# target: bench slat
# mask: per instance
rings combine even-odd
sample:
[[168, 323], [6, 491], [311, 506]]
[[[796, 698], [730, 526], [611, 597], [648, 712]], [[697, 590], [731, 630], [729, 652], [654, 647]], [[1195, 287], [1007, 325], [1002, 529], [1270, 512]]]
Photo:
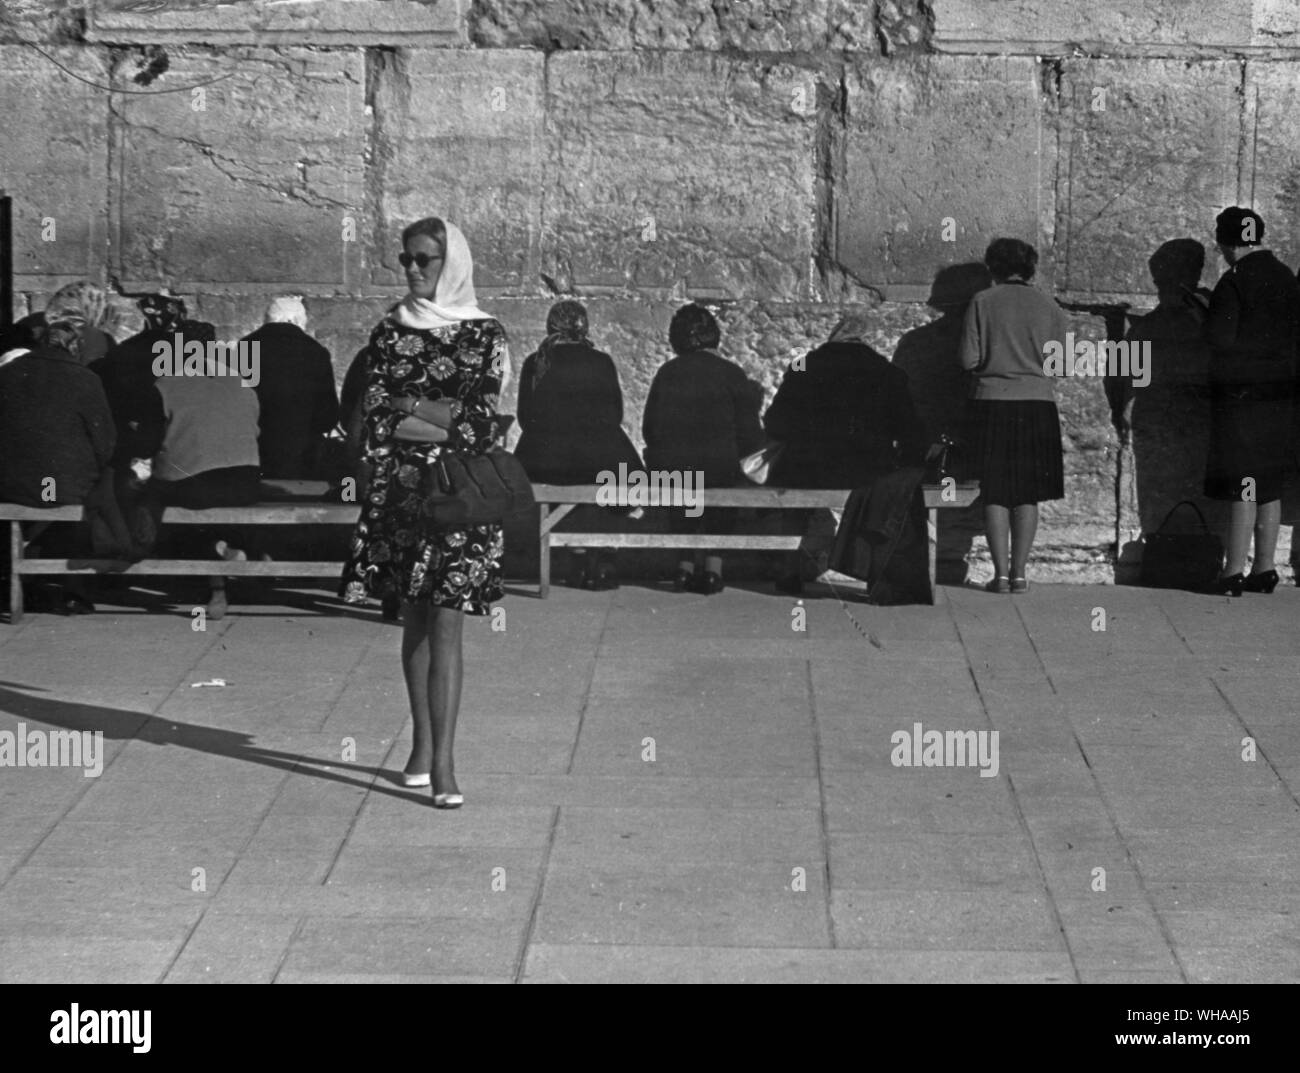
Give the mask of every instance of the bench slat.
[[340, 562], [279, 561], [275, 562], [178, 559], [148, 559], [129, 564], [109, 559], [25, 559], [18, 566], [17, 573], [25, 575], [56, 575], [85, 573], [172, 576], [204, 576], [321, 577], [340, 576], [344, 565]]
[[[761, 486], [734, 488], [706, 488], [702, 494], [701, 505], [708, 507], [727, 507], [769, 509], [819, 508], [842, 509], [852, 490], [842, 489], [827, 490], [770, 488]], [[532, 489], [538, 502], [549, 504], [596, 504], [599, 488], [594, 485], [566, 486], [535, 484]], [[955, 485], [951, 493], [952, 499], [944, 498], [944, 488], [939, 485], [924, 485], [922, 489], [926, 508], [955, 508], [969, 506], [979, 497], [979, 484], [973, 482]], [[672, 492], [661, 497], [657, 488], [646, 491], [647, 506], [664, 506], [681, 505], [680, 499], [674, 505]]]
[[727, 535], [655, 533], [645, 534], [613, 533], [553, 533], [550, 540], [551, 546], [621, 548], [698, 548], [744, 550], [797, 550], [804, 538], [798, 535]]

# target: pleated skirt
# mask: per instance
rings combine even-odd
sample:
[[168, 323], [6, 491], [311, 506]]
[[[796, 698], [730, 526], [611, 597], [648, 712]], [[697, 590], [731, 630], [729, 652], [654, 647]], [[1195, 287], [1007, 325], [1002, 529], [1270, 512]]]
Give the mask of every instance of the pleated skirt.
[[968, 426], [967, 475], [980, 481], [984, 504], [1011, 507], [1064, 498], [1063, 454], [1059, 416], [1055, 402], [1038, 400], [971, 400], [968, 404]]

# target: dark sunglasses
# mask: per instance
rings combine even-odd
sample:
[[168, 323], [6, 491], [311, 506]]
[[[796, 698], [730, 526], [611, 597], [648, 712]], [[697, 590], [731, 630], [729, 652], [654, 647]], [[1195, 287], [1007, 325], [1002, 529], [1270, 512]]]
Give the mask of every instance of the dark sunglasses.
[[443, 259], [441, 255], [430, 256], [422, 253], [413, 256], [403, 251], [398, 258], [399, 262], [403, 268], [408, 268], [414, 263], [423, 271], [431, 262], [441, 262]]

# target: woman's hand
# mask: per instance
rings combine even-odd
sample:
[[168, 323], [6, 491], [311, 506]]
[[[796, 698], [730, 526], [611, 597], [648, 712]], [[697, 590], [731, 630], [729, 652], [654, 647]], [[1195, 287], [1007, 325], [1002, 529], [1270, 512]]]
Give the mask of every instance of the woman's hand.
[[389, 395], [387, 401], [392, 408], [424, 422], [449, 431], [464, 408], [458, 400], [450, 399], [429, 400], [407, 396], [397, 396]]

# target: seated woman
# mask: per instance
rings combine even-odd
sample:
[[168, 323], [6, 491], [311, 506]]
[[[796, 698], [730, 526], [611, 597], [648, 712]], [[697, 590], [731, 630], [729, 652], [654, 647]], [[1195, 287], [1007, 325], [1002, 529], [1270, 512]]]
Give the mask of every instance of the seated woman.
[[[524, 362], [519, 389], [518, 416], [522, 434], [514, 452], [534, 482], [566, 485], [595, 483], [601, 470], [617, 473], [620, 463], [638, 471], [643, 463], [622, 426], [623, 396], [613, 359], [589, 343], [587, 310], [577, 301], [557, 301], [548, 314], [546, 340]], [[596, 590], [618, 587], [613, 552], [600, 549], [590, 556], [586, 549], [572, 548], [571, 584]], [[579, 507], [573, 514], [597, 514], [602, 508]], [[588, 529], [591, 519], [572, 518], [572, 524]]]
[[[177, 506], [192, 509], [249, 505], [260, 500], [257, 393], [236, 375], [227, 375], [210, 359], [204, 376], [170, 375], [159, 377], [154, 385], [163, 418], [163, 433], [147, 491], [150, 510], [160, 520], [164, 507]], [[188, 320], [181, 323], [180, 332], [185, 341], [209, 342], [216, 338], [212, 324]], [[208, 613], [213, 618], [221, 618], [226, 611], [225, 578], [214, 575]], [[246, 558], [245, 553], [229, 547], [223, 539], [216, 542], [216, 553], [227, 559]]]
[[[772, 463], [768, 483], [775, 487], [836, 489], [864, 487], [905, 461], [920, 461], [925, 448], [925, 432], [909, 391], [907, 375], [864, 341], [871, 325], [864, 313], [846, 314], [827, 340], [787, 372], [763, 420], [769, 438], [785, 446]], [[796, 593], [801, 590], [800, 553], [793, 552], [786, 577], [777, 582], [778, 591]]]
[[[0, 367], [0, 500], [41, 508], [85, 504], [92, 530], [120, 540], [125, 530], [115, 509], [107, 467], [115, 446], [115, 433], [109, 406], [98, 378], [85, 367], [83, 343], [105, 313], [105, 298], [101, 289], [85, 283], [64, 289], [51, 303], [33, 341], [35, 348]], [[56, 609], [77, 614], [95, 610], [85, 595], [72, 585], [58, 594]], [[81, 554], [86, 551], [84, 532], [60, 543], [57, 532], [45, 544], [44, 553]], [[25, 535], [32, 540], [48, 523], [34, 523]]]
[[[706, 489], [732, 487], [746, 483], [739, 460], [763, 446], [764, 436], [759, 417], [762, 396], [738, 365], [717, 354], [721, 336], [717, 320], [706, 307], [693, 303], [679, 308], [670, 323], [669, 342], [676, 356], [660, 368], [653, 381], [643, 416], [646, 465], [653, 470], [695, 473]], [[723, 590], [721, 554], [696, 549], [695, 558], [681, 560], [673, 583], [676, 589], [712, 594]], [[731, 524], [706, 510], [693, 518], [681, 511], [673, 512], [679, 533], [702, 533], [712, 528], [724, 535]], [[704, 555], [704, 574], [697, 573], [695, 560]]]

